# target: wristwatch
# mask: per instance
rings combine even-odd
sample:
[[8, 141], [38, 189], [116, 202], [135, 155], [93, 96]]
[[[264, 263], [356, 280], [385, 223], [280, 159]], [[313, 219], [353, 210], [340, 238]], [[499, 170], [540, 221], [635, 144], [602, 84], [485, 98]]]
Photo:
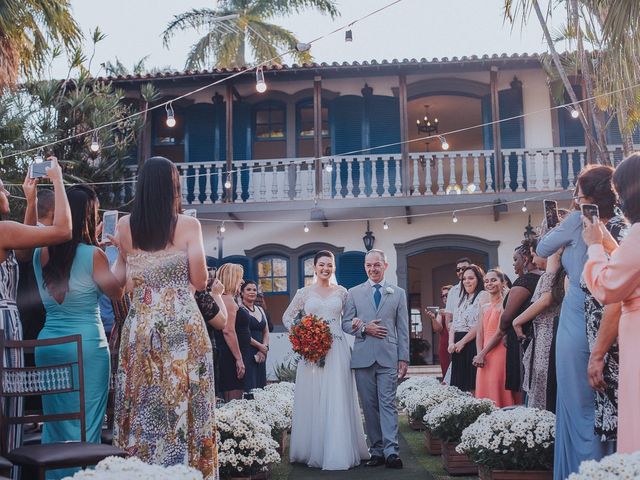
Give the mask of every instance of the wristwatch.
[[366, 336], [366, 325], [363, 325], [361, 328], [360, 332], [361, 332], [362, 337]]

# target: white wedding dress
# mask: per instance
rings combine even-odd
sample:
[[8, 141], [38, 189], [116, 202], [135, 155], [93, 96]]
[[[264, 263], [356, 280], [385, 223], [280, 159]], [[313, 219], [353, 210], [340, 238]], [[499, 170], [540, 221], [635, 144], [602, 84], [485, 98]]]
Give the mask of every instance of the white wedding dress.
[[283, 316], [283, 322], [288, 330], [300, 311], [318, 316], [329, 322], [334, 339], [323, 368], [301, 359], [298, 365], [297, 370], [290, 450], [290, 461], [301, 463], [325, 470], [345, 470], [360, 464], [361, 460], [369, 458], [363, 427], [354, 376], [350, 366], [351, 350], [341, 326], [342, 312], [347, 292], [343, 287], [339, 286], [326, 299], [314, 291], [312, 286], [299, 289]]

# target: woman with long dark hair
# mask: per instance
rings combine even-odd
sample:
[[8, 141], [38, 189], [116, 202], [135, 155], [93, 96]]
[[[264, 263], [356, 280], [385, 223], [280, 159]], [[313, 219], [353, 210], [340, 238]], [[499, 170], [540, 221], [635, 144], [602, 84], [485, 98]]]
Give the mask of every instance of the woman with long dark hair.
[[466, 267], [463, 271], [459, 302], [449, 332], [449, 346], [448, 350], [451, 355], [451, 385], [466, 391], [474, 392], [476, 383], [476, 369], [473, 365], [473, 360], [477, 353], [475, 340], [477, 329], [477, 324], [480, 319], [480, 295], [484, 290], [484, 271], [478, 266], [473, 264]]
[[606, 324], [604, 318], [602, 327], [613, 331], [611, 337], [618, 336], [619, 348], [618, 420], [617, 443], [617, 452], [628, 453], [640, 450], [640, 410], [638, 410], [638, 398], [640, 398], [640, 364], [637, 353], [637, 347], [640, 342], [640, 263], [637, 251], [640, 240], [640, 154], [636, 153], [628, 157], [619, 164], [613, 176], [613, 184], [618, 195], [622, 212], [632, 225], [619, 247], [613, 237], [603, 225], [584, 219], [584, 240], [588, 246], [588, 259], [584, 268], [584, 279], [590, 291], [598, 301], [608, 306], [622, 301], [622, 313], [618, 324], [613, 318], [612, 326]]
[[[47, 176], [54, 186], [55, 205], [52, 225], [40, 227], [25, 225], [4, 219], [10, 212], [9, 198], [10, 194], [0, 179], [0, 325], [7, 340], [22, 340], [22, 327], [16, 302], [19, 274], [15, 250], [22, 249], [26, 250], [41, 246], [52, 245], [71, 239], [71, 216], [64, 186], [62, 172], [55, 158], [50, 157], [52, 164], [47, 170]], [[6, 440], [8, 451], [22, 445], [22, 426], [14, 425], [8, 429]], [[21, 414], [23, 402], [19, 396], [4, 401], [3, 406], [5, 413], [16, 416]], [[3, 360], [6, 367], [23, 367], [23, 357], [20, 351], [15, 350], [9, 353], [5, 352]], [[24, 184], [25, 188], [34, 190], [37, 182], [27, 174]], [[35, 205], [29, 203], [36, 197], [27, 195], [28, 200], [27, 209], [35, 209]], [[14, 469], [14, 476], [17, 476], [17, 469]]]
[[[59, 245], [35, 249], [33, 265], [37, 283], [46, 313], [45, 324], [37, 339], [46, 339], [78, 334], [82, 336], [85, 399], [86, 435], [87, 442], [100, 443], [102, 425], [107, 403], [110, 371], [110, 359], [107, 339], [99, 312], [98, 300], [103, 293], [114, 299], [121, 297], [123, 290], [115, 276], [111, 273], [106, 255], [97, 245], [98, 200], [94, 191], [88, 186], [73, 186], [66, 192], [71, 210], [73, 227], [71, 240]], [[79, 441], [81, 437], [79, 422], [68, 420], [44, 424], [42, 438], [42, 444], [70, 441]], [[76, 360], [76, 348], [72, 345], [38, 348], [35, 353], [36, 366], [42, 366], [68, 363]], [[80, 399], [75, 392], [43, 396], [42, 405], [45, 415], [80, 410]], [[47, 471], [47, 479], [60, 478], [73, 474], [76, 469]]]
[[[536, 253], [542, 257], [548, 257], [564, 246], [561, 261], [570, 282], [562, 303], [556, 340], [557, 403], [556, 408], [556, 435], [554, 461], [554, 478], [566, 478], [572, 473], [578, 471], [581, 462], [587, 460], [599, 460], [613, 450], [613, 445], [603, 441], [594, 433], [595, 413], [595, 394], [588, 381], [587, 368], [590, 351], [586, 333], [587, 325], [585, 311], [586, 296], [580, 285], [583, 268], [587, 258], [587, 247], [582, 237], [583, 222], [581, 212], [575, 210], [540, 240]], [[577, 181], [576, 210], [581, 203], [592, 203], [598, 199], [591, 197], [593, 192], [586, 189], [587, 185], [598, 185], [600, 181], [592, 181], [597, 177], [604, 185], [611, 189], [610, 177], [610, 168], [600, 165], [591, 165], [582, 170]]]
[[214, 413], [215, 401], [212, 349], [203, 319], [192, 292], [205, 290], [208, 278], [200, 222], [195, 218], [181, 214], [180, 176], [174, 164], [164, 157], [153, 157], [145, 162], [139, 173], [131, 215], [120, 219], [114, 242], [121, 252], [114, 269], [119, 280], [132, 290], [131, 306], [122, 331], [116, 387], [114, 432], [114, 444], [148, 463], [164, 465], [186, 464], [201, 471], [205, 479], [217, 478], [217, 451]]

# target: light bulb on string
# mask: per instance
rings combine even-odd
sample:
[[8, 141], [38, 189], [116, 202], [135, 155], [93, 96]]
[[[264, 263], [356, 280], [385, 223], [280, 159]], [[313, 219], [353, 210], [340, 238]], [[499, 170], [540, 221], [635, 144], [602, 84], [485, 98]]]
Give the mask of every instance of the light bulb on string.
[[165, 109], [167, 113], [166, 125], [171, 128], [175, 127], [176, 123], [176, 121], [174, 112], [171, 101], [166, 106], [165, 104]]
[[441, 146], [442, 150], [448, 150], [450, 147], [449, 143], [447, 142], [445, 137], [443, 136], [439, 136], [439, 139], [441, 143]]
[[100, 147], [98, 139], [97, 131], [94, 131], [92, 137], [91, 145], [90, 146], [90, 150], [95, 153], [97, 153], [100, 149]]
[[353, 34], [351, 29], [345, 31], [345, 42], [352, 42], [353, 40]]
[[458, 223], [458, 219], [456, 215], [456, 214], [455, 210], [452, 214], [452, 222], [454, 223]]
[[309, 228], [307, 224], [305, 223], [303, 228], [304, 232], [304, 233], [308, 233], [309, 232]]
[[384, 230], [388, 230], [389, 228], [389, 226], [386, 220], [384, 220], [383, 224], [383, 228]]
[[523, 201], [522, 209], [521, 207], [522, 212], [527, 212], [527, 206], [526, 201]]
[[223, 221], [220, 226], [220, 232], [222, 233], [226, 232], [225, 222]]
[[256, 70], [256, 91], [259, 93], [263, 93], [267, 90], [267, 86], [264, 77], [263, 67], [259, 66]]
[[325, 166], [325, 171], [329, 173], [333, 171], [333, 160], [330, 160]]
[[226, 180], [224, 184], [225, 189], [229, 189], [232, 187], [231, 178], [231, 174], [227, 174], [227, 176]]
[[573, 119], [578, 119], [580, 114], [579, 110], [576, 108], [571, 108], [570, 110], [570, 114]]

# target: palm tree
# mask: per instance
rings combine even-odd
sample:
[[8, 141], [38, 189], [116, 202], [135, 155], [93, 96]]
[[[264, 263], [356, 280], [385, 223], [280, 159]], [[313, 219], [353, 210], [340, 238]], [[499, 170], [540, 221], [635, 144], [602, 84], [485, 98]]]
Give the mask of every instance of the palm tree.
[[[281, 49], [293, 50], [299, 41], [294, 34], [284, 28], [268, 22], [275, 17], [282, 16], [312, 8], [333, 18], [339, 15], [336, 6], [335, 0], [220, 0], [216, 9], [205, 8], [188, 11], [174, 17], [163, 33], [163, 44], [168, 47], [171, 39], [177, 31], [194, 29], [205, 32], [204, 36], [192, 46], [186, 61], [185, 69], [199, 69], [213, 66], [222, 67], [241, 67], [247, 64], [247, 49], [251, 50], [252, 55], [256, 61], [262, 62], [276, 57]], [[305, 62], [311, 59], [309, 52], [293, 52], [296, 61]]]
[[49, 55], [58, 45], [62, 45], [68, 50], [76, 49], [79, 45], [82, 37], [79, 26], [71, 15], [69, 0], [0, 0], [0, 89], [15, 85], [20, 75], [30, 78], [41, 71]]

